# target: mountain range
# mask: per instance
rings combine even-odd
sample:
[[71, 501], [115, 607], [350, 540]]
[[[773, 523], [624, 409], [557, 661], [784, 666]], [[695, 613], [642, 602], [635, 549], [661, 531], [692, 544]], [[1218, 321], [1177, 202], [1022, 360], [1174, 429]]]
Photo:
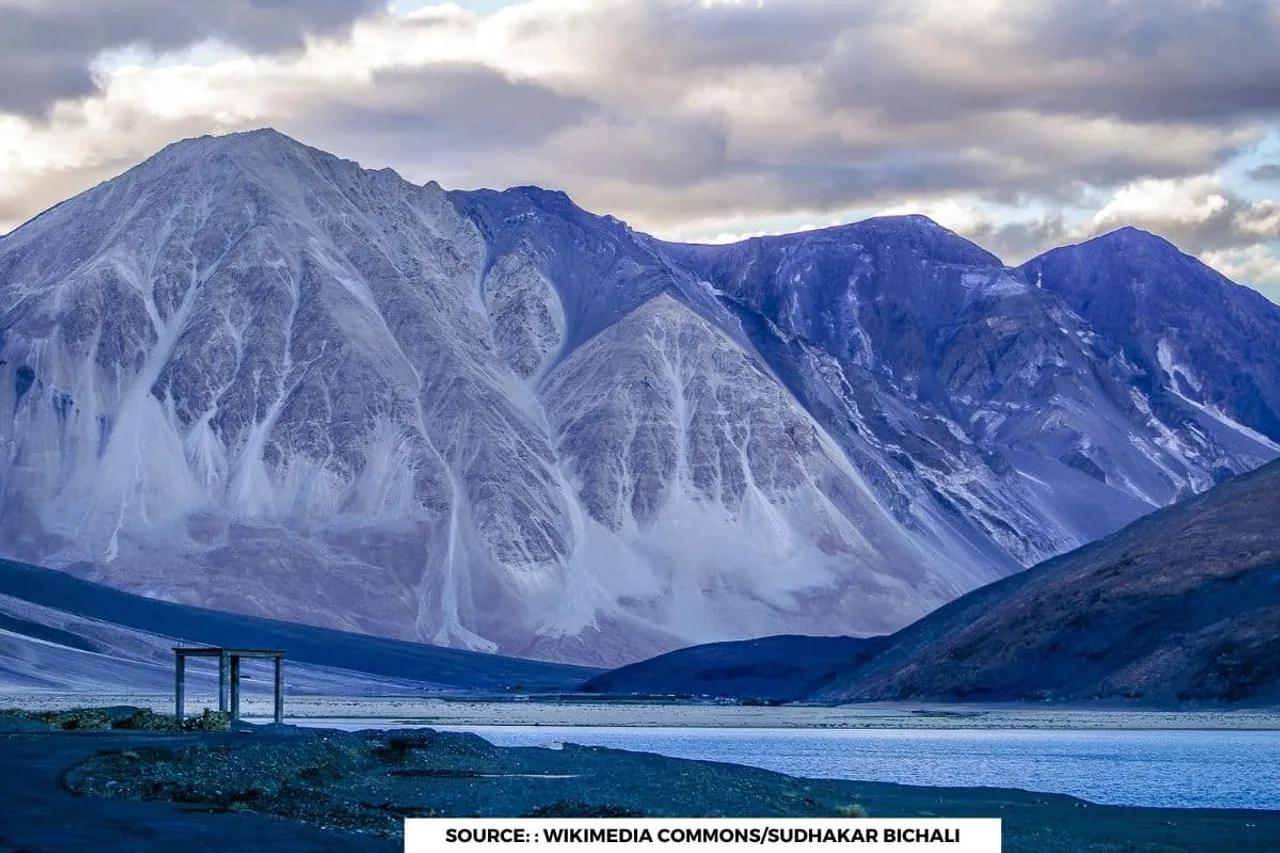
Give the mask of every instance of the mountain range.
[[1136, 521], [1115, 534], [970, 593], [889, 637], [776, 637], [682, 649], [594, 677], [584, 686], [587, 692], [714, 695], [766, 700], [834, 703], [878, 701], [937, 702], [1108, 702], [1153, 704], [1218, 703], [1275, 704], [1280, 698], [1280, 487], [1280, 460]]
[[1135, 519], [1280, 456], [1280, 308], [1151, 235], [1128, 228], [1012, 266], [923, 216], [883, 217], [830, 229], [715, 246], [667, 244], [538, 187], [451, 192], [359, 166], [266, 130], [176, 142], [135, 168], [39, 215], [0, 241], [0, 553], [154, 598], [407, 640], [563, 662], [611, 666], [697, 643], [783, 633], [872, 635], [893, 632], [977, 587], [1109, 534]]

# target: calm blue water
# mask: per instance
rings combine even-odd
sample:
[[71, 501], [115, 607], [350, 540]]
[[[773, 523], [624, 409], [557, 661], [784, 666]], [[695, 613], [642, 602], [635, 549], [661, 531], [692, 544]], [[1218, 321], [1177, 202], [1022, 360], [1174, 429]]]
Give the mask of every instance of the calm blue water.
[[[1089, 731], [645, 728], [518, 726], [433, 726], [441, 730], [474, 732], [495, 744], [505, 746], [546, 746], [567, 742], [750, 765], [799, 776], [837, 778], [955, 787], [988, 786], [1070, 794], [1095, 802], [1146, 806], [1280, 809], [1280, 731]], [[390, 728], [386, 723], [345, 721], [344, 728]]]

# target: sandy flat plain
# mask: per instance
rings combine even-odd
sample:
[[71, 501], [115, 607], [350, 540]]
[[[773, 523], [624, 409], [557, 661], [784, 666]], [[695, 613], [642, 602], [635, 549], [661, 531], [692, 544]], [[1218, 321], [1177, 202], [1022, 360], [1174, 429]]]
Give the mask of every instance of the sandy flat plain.
[[[430, 725], [593, 726], [676, 727], [938, 729], [987, 729], [1280, 730], [1280, 709], [1198, 710], [1167, 710], [1000, 706], [878, 704], [831, 707], [789, 706], [776, 707], [563, 698], [478, 700], [472, 698], [309, 696], [286, 697], [286, 721], [363, 720]], [[160, 694], [122, 695], [0, 692], [0, 707], [51, 710], [112, 704], [149, 707], [161, 713], [171, 708], [173, 696]], [[246, 695], [241, 699], [242, 715], [251, 722], [271, 715], [270, 696]], [[216, 696], [188, 695], [187, 714], [193, 714], [206, 707], [216, 707]]]

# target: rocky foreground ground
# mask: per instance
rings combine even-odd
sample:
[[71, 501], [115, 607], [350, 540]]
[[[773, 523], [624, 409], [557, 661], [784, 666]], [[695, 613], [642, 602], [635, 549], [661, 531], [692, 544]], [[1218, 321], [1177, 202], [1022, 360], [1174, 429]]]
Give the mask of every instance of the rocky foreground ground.
[[208, 850], [401, 850], [403, 817], [466, 816], [839, 817], [990, 816], [1004, 819], [1005, 851], [1272, 851], [1280, 844], [1280, 811], [1170, 810], [1100, 806], [1069, 797], [1009, 790], [921, 788], [878, 783], [799, 779], [757, 769], [566, 744], [562, 749], [498, 748], [473, 735], [422, 730], [352, 733], [278, 726], [220, 730], [226, 720], [209, 713], [180, 728], [170, 719], [135, 707], [91, 711], [0, 714], [0, 844], [0, 853], [88, 849], [97, 851]]

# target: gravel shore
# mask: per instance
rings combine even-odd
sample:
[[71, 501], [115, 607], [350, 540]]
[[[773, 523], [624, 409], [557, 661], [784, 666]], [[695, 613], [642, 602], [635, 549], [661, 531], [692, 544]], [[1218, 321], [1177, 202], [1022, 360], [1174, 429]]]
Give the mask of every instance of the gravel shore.
[[[1009, 790], [924, 788], [877, 783], [800, 779], [753, 768], [570, 745], [559, 749], [499, 748], [473, 735], [431, 731], [357, 732], [266, 726], [237, 731], [61, 730], [28, 718], [10, 717], [0, 731], [0, 766], [18, 770], [0, 775], [0, 851], [90, 849], [97, 851], [222, 850], [398, 850], [405, 816], [476, 816], [827, 817], [866, 813], [873, 817], [1002, 817], [1006, 851], [1163, 851], [1246, 853], [1274, 850], [1280, 834], [1280, 811], [1142, 809], [1094, 805], [1071, 797]], [[112, 709], [109, 719], [153, 719], [124, 709]]]

